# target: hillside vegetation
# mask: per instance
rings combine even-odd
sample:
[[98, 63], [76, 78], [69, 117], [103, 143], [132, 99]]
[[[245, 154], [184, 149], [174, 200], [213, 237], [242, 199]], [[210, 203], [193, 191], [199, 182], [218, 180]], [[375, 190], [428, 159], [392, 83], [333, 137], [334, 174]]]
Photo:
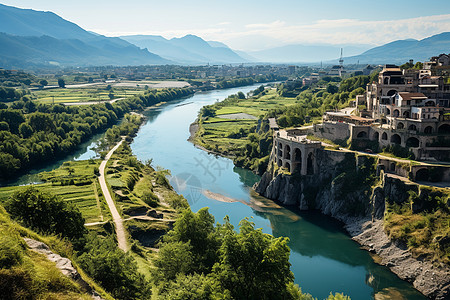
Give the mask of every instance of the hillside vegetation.
[[115, 123], [127, 113], [133, 110], [140, 110], [146, 107], [165, 101], [173, 100], [194, 93], [189, 87], [180, 89], [149, 90], [142, 95], [132, 97], [109, 104], [110, 103], [84, 106], [45, 105], [41, 104], [37, 105], [26, 96], [22, 97], [22, 100], [14, 102], [10, 107], [0, 107], [0, 179], [9, 178], [19, 172], [37, 165], [43, 162], [49, 162], [61, 157], [77, 148], [81, 143], [96, 133], [102, 132]]

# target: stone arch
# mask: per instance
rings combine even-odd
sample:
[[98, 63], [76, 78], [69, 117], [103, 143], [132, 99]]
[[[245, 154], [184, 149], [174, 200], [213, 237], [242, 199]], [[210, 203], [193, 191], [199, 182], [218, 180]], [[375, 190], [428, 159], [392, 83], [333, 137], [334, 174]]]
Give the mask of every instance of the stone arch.
[[431, 126], [427, 126], [426, 128], [425, 126], [424, 133], [430, 134], [433, 133], [433, 127]]
[[278, 161], [278, 167], [281, 167], [282, 165], [282, 161], [280, 158]]
[[400, 122], [398, 123], [397, 124], [397, 129], [404, 129], [405, 125], [404, 127], [404, 123]]
[[289, 145], [285, 145], [284, 157], [285, 159], [289, 159], [289, 160], [291, 159], [291, 155], [290, 153], [291, 149]]
[[302, 158], [302, 153], [300, 149], [299, 148], [295, 148], [294, 153], [294, 161], [297, 162], [301, 162]]
[[280, 142], [278, 145], [278, 156], [281, 157], [282, 157], [283, 144]]
[[314, 169], [313, 154], [311, 151], [308, 155], [307, 160], [307, 175], [313, 175], [314, 173]]
[[397, 109], [396, 108], [393, 112], [393, 117], [399, 117], [400, 113], [401, 112]]
[[426, 103], [425, 101], [425, 106], [435, 106], [435, 105], [434, 101], [427, 101]]
[[295, 148], [293, 154], [294, 167], [293, 165], [294, 170], [301, 174], [302, 164], [302, 153], [300, 149], [299, 148]]
[[397, 144], [401, 144], [401, 137], [397, 134], [393, 134], [395, 135], [392, 135], [390, 140], [391, 140], [392, 143]]
[[386, 108], [386, 115], [388, 115], [388, 117], [391, 113], [390, 109], [388, 108]]
[[415, 137], [411, 137], [406, 140], [406, 145], [407, 147], [411, 147], [415, 148], [419, 147], [420, 143], [419, 139], [418, 139]]
[[290, 173], [291, 171], [291, 166], [289, 162], [285, 162], [284, 168], [285, 167]]
[[393, 90], [389, 90], [387, 93], [387, 96], [392, 96], [396, 94], [398, 92], [396, 90], [392, 89]]
[[375, 131], [373, 135], [373, 140], [378, 141], [379, 139], [379, 132]]
[[416, 125], [412, 124], [408, 127], [408, 130], [417, 131], [417, 129]]
[[367, 133], [364, 131], [362, 131], [357, 134], [357, 138], [367, 138]]
[[439, 125], [438, 132], [441, 133], [446, 134], [450, 134], [450, 125], [448, 124], [444, 124], [440, 126]]
[[390, 168], [389, 169], [390, 171], [395, 172], [396, 167], [396, 163], [392, 162], [390, 164]]
[[403, 114], [404, 119], [405, 118], [409, 118], [410, 116], [410, 112], [408, 111], [404, 111]]
[[382, 140], [387, 140], [388, 138], [387, 133], [385, 132], [383, 132], [382, 136]]
[[426, 168], [422, 168], [417, 171], [415, 175], [415, 180], [420, 181], [428, 181], [429, 179], [429, 170]]

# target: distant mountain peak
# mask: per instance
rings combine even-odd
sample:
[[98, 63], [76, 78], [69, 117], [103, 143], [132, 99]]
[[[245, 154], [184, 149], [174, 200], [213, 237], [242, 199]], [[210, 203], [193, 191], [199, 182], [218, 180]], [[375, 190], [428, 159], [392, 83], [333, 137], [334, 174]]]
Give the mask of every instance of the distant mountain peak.
[[189, 34], [182, 37], [177, 37], [167, 40], [162, 37], [146, 36], [141, 35], [127, 36], [122, 36], [122, 38], [140, 47], [144, 47], [157, 54], [168, 59], [180, 62], [186, 64], [224, 63], [241, 63], [249, 61], [244, 58], [221, 42], [207, 42], [200, 37], [192, 34]]
[[119, 38], [107, 37], [86, 31], [76, 24], [66, 20], [52, 12], [37, 11], [30, 9], [23, 9], [0, 4], [0, 32], [5, 33], [1, 36], [0, 61], [4, 66], [9, 65], [23, 67], [28, 64], [39, 65], [47, 65], [49, 61], [55, 61], [62, 65], [121, 65], [144, 64], [165, 64], [171, 62]]

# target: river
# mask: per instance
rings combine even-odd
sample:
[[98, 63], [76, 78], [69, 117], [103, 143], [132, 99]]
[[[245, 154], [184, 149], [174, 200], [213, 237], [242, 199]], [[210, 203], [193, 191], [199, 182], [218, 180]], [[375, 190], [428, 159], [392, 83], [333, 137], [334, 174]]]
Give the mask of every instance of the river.
[[[306, 292], [320, 299], [326, 298], [330, 292], [342, 292], [355, 300], [373, 299], [376, 293], [389, 293], [393, 299], [426, 299], [408, 283], [401, 280], [385, 267], [375, 264], [371, 256], [349, 237], [338, 222], [317, 212], [303, 212], [287, 209], [261, 197], [252, 196], [251, 187], [260, 178], [250, 171], [234, 167], [231, 160], [221, 157], [208, 154], [187, 141], [189, 134], [189, 125], [195, 120], [200, 107], [211, 104], [239, 91], [247, 92], [260, 86], [252, 86], [204, 92], [145, 111], [147, 120], [140, 129], [131, 146], [134, 153], [142, 162], [153, 158], [153, 166], [160, 166], [171, 171], [171, 182], [177, 192], [184, 195], [194, 212], [206, 206], [219, 223], [228, 215], [232, 224], [237, 228], [241, 219], [248, 218], [266, 233], [289, 238], [291, 269], [295, 276], [295, 282]], [[102, 135], [97, 135], [82, 145], [79, 151], [56, 162], [7, 183], [13, 185], [38, 182], [37, 173], [58, 168], [65, 160], [77, 160], [95, 157], [95, 153], [91, 148]]]
[[306, 292], [320, 299], [326, 298], [330, 292], [342, 292], [354, 299], [373, 299], [376, 293], [390, 294], [393, 299], [426, 299], [408, 283], [401, 280], [387, 268], [376, 264], [368, 252], [360, 249], [358, 244], [352, 240], [337, 221], [316, 212], [304, 212], [289, 210], [261, 197], [252, 196], [251, 187], [260, 178], [249, 171], [234, 167], [232, 161], [226, 158], [208, 154], [187, 141], [189, 137], [189, 125], [195, 120], [200, 107], [211, 104], [239, 91], [246, 93], [259, 85], [198, 93], [188, 98], [166, 104], [149, 110], [144, 113], [148, 119], [140, 129], [131, 146], [134, 154], [142, 161], [153, 159], [153, 166], [159, 166], [170, 170], [172, 175], [170, 180], [176, 191], [185, 196], [194, 212], [206, 206], [218, 222], [222, 222], [223, 218], [228, 215], [232, 224], [236, 227], [241, 219], [248, 218], [266, 233], [270, 233], [277, 237], [282, 236], [289, 237], [291, 251], [290, 260], [296, 283]]

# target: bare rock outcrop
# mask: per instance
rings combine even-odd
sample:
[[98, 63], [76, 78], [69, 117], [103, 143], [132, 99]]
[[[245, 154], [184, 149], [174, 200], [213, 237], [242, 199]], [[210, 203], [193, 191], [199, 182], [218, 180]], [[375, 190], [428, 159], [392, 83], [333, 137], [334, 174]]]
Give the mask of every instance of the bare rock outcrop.
[[[310, 209], [316, 209], [343, 222], [347, 230], [354, 240], [361, 244], [366, 249], [379, 255], [382, 259], [382, 264], [388, 267], [401, 278], [412, 283], [416, 289], [432, 299], [450, 299], [450, 267], [413, 257], [406, 247], [391, 240], [384, 231], [383, 224], [386, 199], [399, 204], [408, 200], [408, 191], [418, 192], [419, 188], [417, 184], [405, 181], [381, 172], [381, 183], [374, 187], [363, 187], [355, 186], [350, 189], [347, 181], [336, 179], [340, 174], [358, 166], [365, 159], [360, 157], [351, 157], [349, 153], [343, 153], [328, 151], [322, 151], [318, 160], [318, 172], [314, 175], [307, 176], [289, 175], [277, 171], [275, 166], [271, 165], [268, 170], [254, 187], [255, 191], [265, 197], [276, 201], [284, 205], [294, 205], [303, 210]], [[347, 170], [341, 169], [344, 164]]]
[[28, 238], [23, 238], [30, 249], [46, 256], [49, 261], [55, 262], [57, 268], [61, 270], [62, 274], [70, 278], [79, 283], [82, 288], [92, 295], [92, 298], [96, 300], [103, 300], [97, 292], [90, 287], [88, 283], [83, 280], [78, 272], [73, 266], [71, 260], [63, 257], [51, 251], [49, 247], [44, 243]]

